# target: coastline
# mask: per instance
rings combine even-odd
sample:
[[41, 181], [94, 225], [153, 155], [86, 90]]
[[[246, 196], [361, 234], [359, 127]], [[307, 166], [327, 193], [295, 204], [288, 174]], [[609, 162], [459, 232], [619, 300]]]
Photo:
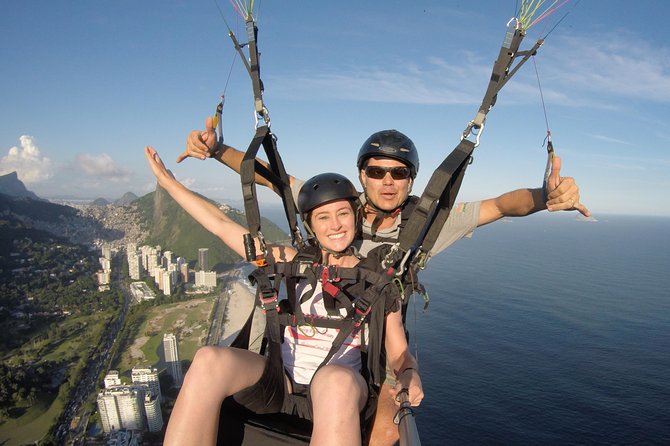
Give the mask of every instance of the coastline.
[[[247, 320], [253, 308], [255, 300], [255, 289], [251, 287], [243, 272], [245, 268], [240, 268], [236, 279], [231, 280], [225, 291], [227, 298], [225, 309], [223, 315], [224, 322], [221, 336], [218, 343], [219, 346], [229, 346], [233, 341]], [[254, 311], [249, 350], [254, 351], [259, 350], [265, 325], [265, 318], [262, 312], [257, 308]]]

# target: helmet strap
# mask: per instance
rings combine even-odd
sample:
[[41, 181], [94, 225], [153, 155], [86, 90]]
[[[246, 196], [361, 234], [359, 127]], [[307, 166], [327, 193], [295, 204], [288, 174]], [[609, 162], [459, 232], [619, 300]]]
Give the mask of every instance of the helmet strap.
[[375, 213], [375, 217], [372, 223], [371, 228], [371, 235], [374, 237], [376, 233], [384, 219], [389, 218], [396, 218], [401, 211], [402, 205], [398, 207], [391, 211], [387, 211], [379, 208], [370, 200], [367, 194], [367, 190], [365, 191], [366, 205], [369, 206]]

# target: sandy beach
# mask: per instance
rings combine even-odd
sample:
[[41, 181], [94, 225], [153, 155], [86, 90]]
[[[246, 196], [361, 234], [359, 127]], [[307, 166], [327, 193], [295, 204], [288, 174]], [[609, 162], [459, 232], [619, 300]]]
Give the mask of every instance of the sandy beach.
[[[246, 321], [254, 306], [255, 294], [240, 280], [234, 280], [227, 288], [228, 297], [224, 315], [224, 325], [223, 330], [219, 344], [221, 346], [228, 346], [234, 339]], [[252, 326], [252, 331], [250, 339], [250, 350], [254, 351], [258, 351], [265, 324], [265, 317], [257, 307], [254, 312], [254, 318]]]

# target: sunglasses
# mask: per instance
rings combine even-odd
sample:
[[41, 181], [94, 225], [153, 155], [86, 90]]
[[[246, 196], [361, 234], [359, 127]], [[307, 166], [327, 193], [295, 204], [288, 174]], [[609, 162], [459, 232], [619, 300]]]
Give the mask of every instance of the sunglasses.
[[410, 168], [406, 167], [393, 167], [371, 166], [366, 166], [365, 171], [367, 177], [374, 179], [383, 179], [386, 175], [386, 173], [390, 173], [392, 178], [395, 180], [401, 180], [408, 179], [411, 174]]

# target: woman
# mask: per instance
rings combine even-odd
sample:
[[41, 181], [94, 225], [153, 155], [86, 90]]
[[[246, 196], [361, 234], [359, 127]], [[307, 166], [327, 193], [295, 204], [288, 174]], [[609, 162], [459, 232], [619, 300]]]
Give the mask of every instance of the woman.
[[[304, 348], [301, 344], [301, 338], [310, 338], [309, 342], [318, 341], [317, 333], [328, 338], [329, 332], [317, 330], [311, 334], [302, 336], [287, 329], [281, 353], [287, 367], [287, 384], [289, 391], [297, 384], [308, 384], [313, 426], [311, 443], [321, 445], [361, 445], [360, 413], [368, 399], [368, 385], [361, 372], [362, 365], [360, 360], [361, 332], [352, 334], [327, 364], [320, 367], [317, 359], [303, 357]], [[249, 388], [258, 382], [265, 368], [266, 358], [250, 351], [233, 348], [203, 347], [198, 351], [186, 376], [170, 418], [164, 444], [215, 444], [219, 425], [218, 420], [221, 403], [226, 398]], [[349, 248], [355, 237], [357, 208], [355, 204], [356, 192], [354, 186], [345, 178], [336, 174], [325, 174], [308, 181], [298, 197], [300, 211], [305, 215], [308, 229], [315, 238], [321, 251], [321, 261], [324, 265], [345, 268], [355, 267], [361, 261]], [[245, 256], [243, 237], [249, 231], [230, 219], [215, 206], [190, 191], [175, 179], [166, 168], [153, 148], [146, 147], [145, 155], [158, 182], [191, 216], [241, 256]], [[399, 310], [385, 315], [384, 344], [387, 358], [397, 376], [398, 384], [394, 390], [409, 389], [409, 398], [412, 405], [418, 405], [424, 397], [416, 362], [409, 352]], [[268, 247], [269, 262], [291, 261], [297, 253], [292, 247]], [[319, 287], [312, 290], [311, 298], [302, 309], [321, 315], [323, 304], [323, 293]]]

